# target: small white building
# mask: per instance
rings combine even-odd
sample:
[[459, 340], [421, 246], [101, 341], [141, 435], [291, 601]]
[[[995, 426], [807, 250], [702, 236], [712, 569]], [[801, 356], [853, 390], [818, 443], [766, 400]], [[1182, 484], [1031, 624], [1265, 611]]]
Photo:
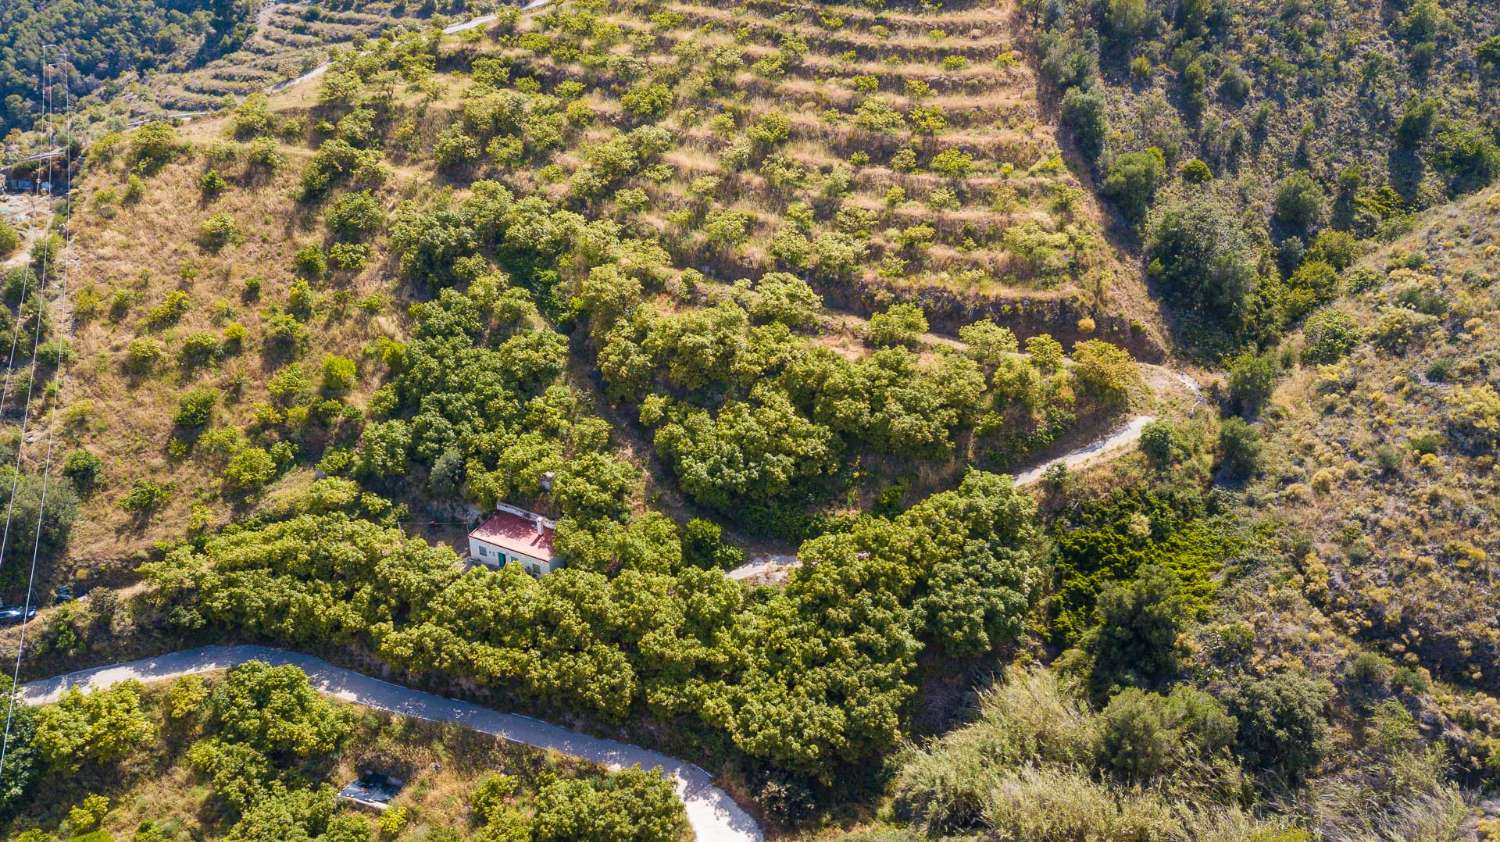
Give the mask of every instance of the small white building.
[[562, 565], [553, 559], [553, 543], [556, 524], [538, 514], [502, 503], [497, 505], [495, 514], [468, 534], [470, 559], [498, 569], [511, 561], [521, 564], [527, 572], [537, 576], [544, 575]]

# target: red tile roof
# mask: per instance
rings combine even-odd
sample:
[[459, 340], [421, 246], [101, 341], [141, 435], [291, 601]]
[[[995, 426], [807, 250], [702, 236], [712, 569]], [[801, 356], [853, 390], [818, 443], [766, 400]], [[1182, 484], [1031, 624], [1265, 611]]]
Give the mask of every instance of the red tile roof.
[[470, 537], [511, 552], [518, 553], [543, 561], [550, 562], [552, 558], [554, 530], [544, 526], [540, 532], [531, 520], [505, 512], [496, 512], [493, 516], [470, 533]]

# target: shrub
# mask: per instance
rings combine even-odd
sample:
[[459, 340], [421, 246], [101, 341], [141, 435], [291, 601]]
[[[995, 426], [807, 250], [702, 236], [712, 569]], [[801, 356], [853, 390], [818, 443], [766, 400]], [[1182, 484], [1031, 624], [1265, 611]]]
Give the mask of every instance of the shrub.
[[1108, 133], [1108, 123], [1103, 95], [1096, 91], [1073, 88], [1064, 96], [1061, 108], [1061, 122], [1072, 134], [1073, 139], [1078, 148], [1090, 161], [1097, 160], [1102, 153], [1105, 139]]
[[316, 245], [309, 245], [298, 250], [294, 256], [294, 265], [298, 273], [309, 280], [319, 280], [326, 276], [328, 271], [327, 259], [322, 248]]
[[148, 329], [157, 330], [174, 325], [186, 314], [191, 305], [191, 299], [186, 292], [179, 290], [172, 290], [155, 306], [146, 315], [144, 323]]
[[385, 222], [385, 210], [370, 191], [358, 191], [341, 195], [331, 205], [326, 215], [326, 223], [335, 237], [348, 242], [359, 242], [370, 238], [379, 232]]
[[1146, 424], [1142, 431], [1140, 441], [1141, 450], [1153, 467], [1160, 469], [1169, 467], [1191, 451], [1181, 432], [1170, 421], [1159, 419]]
[[1465, 452], [1478, 453], [1493, 451], [1500, 446], [1500, 394], [1488, 383], [1473, 387], [1464, 387], [1454, 390], [1447, 414], [1447, 424], [1454, 440]]
[[1358, 238], [1346, 231], [1332, 230], [1321, 231], [1307, 251], [1306, 259], [1310, 261], [1320, 261], [1328, 264], [1340, 272], [1350, 267], [1358, 256], [1360, 247]]
[[179, 363], [185, 368], [192, 369], [208, 364], [216, 359], [222, 350], [218, 339], [215, 334], [208, 332], [195, 332], [187, 336], [183, 341], [178, 353]]
[[1293, 233], [1304, 234], [1309, 232], [1319, 224], [1325, 212], [1326, 197], [1321, 186], [1305, 172], [1298, 171], [1279, 182], [1275, 198], [1273, 219]]
[[232, 215], [220, 211], [208, 217], [200, 224], [199, 233], [199, 240], [203, 247], [211, 251], [218, 251], [226, 246], [239, 243], [241, 237], [237, 224]]
[[661, 83], [651, 83], [634, 86], [620, 98], [621, 107], [639, 119], [654, 120], [664, 116], [672, 106], [675, 96], [669, 87]]
[[353, 243], [339, 242], [331, 245], [327, 252], [328, 263], [335, 269], [343, 271], [356, 272], [361, 270], [367, 265], [369, 258], [369, 247], [362, 243]]
[[22, 241], [19, 232], [4, 219], [0, 219], [0, 259], [7, 258], [18, 250]]
[[973, 170], [974, 160], [972, 156], [966, 152], [955, 148], [950, 148], [942, 151], [933, 157], [930, 165], [933, 171], [944, 176], [957, 179], [965, 177]]
[[272, 480], [276, 473], [276, 462], [270, 453], [260, 447], [245, 447], [236, 452], [222, 470], [222, 483], [225, 494], [245, 494], [259, 490]]
[[1440, 321], [1436, 316], [1417, 312], [1404, 307], [1384, 306], [1370, 332], [1371, 341], [1379, 348], [1393, 354], [1404, 354], [1410, 347], [1423, 345], [1428, 334], [1437, 329]]
[[1201, 774], [1201, 770], [1188, 764], [1218, 755], [1233, 745], [1238, 724], [1217, 699], [1191, 687], [1178, 686], [1168, 697], [1131, 687], [1114, 696], [1101, 714], [1101, 725], [1096, 753], [1099, 766], [1119, 779], [1132, 784], [1147, 784], [1174, 771], [1188, 771], [1192, 774]]
[[127, 346], [124, 359], [124, 367], [127, 372], [136, 375], [145, 375], [151, 373], [159, 362], [165, 357], [165, 347], [161, 341], [151, 337], [138, 337], [130, 342]]
[[1258, 471], [1261, 457], [1261, 444], [1259, 434], [1253, 426], [1239, 418], [1231, 418], [1221, 423], [1219, 437], [1220, 464], [1227, 477], [1233, 480], [1244, 480]]
[[1135, 225], [1141, 224], [1144, 220], [1157, 191], [1166, 179], [1166, 165], [1164, 155], [1160, 149], [1153, 147], [1144, 151], [1128, 153], [1119, 156], [1111, 163], [1104, 185], [1104, 192], [1118, 204], [1122, 213], [1128, 221]]
[[1294, 786], [1314, 770], [1322, 758], [1327, 746], [1328, 725], [1323, 711], [1332, 694], [1332, 688], [1325, 682], [1295, 673], [1279, 672], [1264, 678], [1240, 682], [1232, 688], [1226, 699], [1229, 710], [1241, 724], [1235, 750], [1249, 766], [1277, 776]]
[[1340, 310], [1328, 309], [1314, 314], [1307, 319], [1303, 328], [1305, 342], [1301, 357], [1307, 363], [1324, 364], [1335, 362], [1356, 347], [1362, 335], [1352, 316]]
[[138, 515], [146, 515], [158, 509], [172, 494], [172, 486], [148, 480], [136, 480], [129, 491], [120, 500], [121, 508], [127, 512]]
[[1433, 165], [1449, 177], [1449, 191], [1455, 194], [1472, 192], [1490, 184], [1500, 172], [1500, 153], [1489, 129], [1467, 124], [1453, 124], [1443, 128], [1435, 139], [1432, 157]]
[[75, 488], [81, 493], [86, 493], [95, 487], [102, 469], [102, 461], [95, 454], [83, 449], [78, 449], [69, 453], [63, 463], [62, 474], [71, 481]]
[[710, 245], [723, 249], [732, 249], [744, 243], [748, 238], [752, 217], [744, 211], [725, 209], [716, 209], [707, 213], [702, 228], [705, 239]]
[[1192, 185], [1199, 185], [1207, 183], [1213, 179], [1213, 173], [1208, 164], [1200, 159], [1194, 158], [1184, 163], [1180, 169], [1180, 174], [1185, 182]]
[[915, 343], [919, 336], [928, 330], [928, 322], [920, 306], [914, 303], [899, 303], [893, 305], [884, 312], [875, 314], [870, 317], [865, 332], [866, 340], [873, 344], [880, 346], [907, 345]]
[[174, 417], [174, 422], [178, 427], [191, 430], [206, 427], [212, 420], [213, 412], [217, 399], [217, 392], [211, 388], [201, 387], [189, 391], [180, 399], [178, 409]]
[[228, 183], [222, 175], [216, 170], [211, 169], [204, 172], [200, 177], [199, 182], [200, 192], [207, 198], [213, 198], [219, 196], [228, 189]]
[[335, 396], [341, 396], [346, 394], [353, 388], [356, 378], [356, 367], [354, 361], [345, 357], [329, 354], [324, 357], [322, 364], [322, 389], [325, 394]]
[[1436, 121], [1440, 105], [1437, 100], [1430, 98], [1410, 100], [1397, 124], [1395, 135], [1399, 146], [1409, 149], [1413, 149], [1423, 142], [1429, 136]]

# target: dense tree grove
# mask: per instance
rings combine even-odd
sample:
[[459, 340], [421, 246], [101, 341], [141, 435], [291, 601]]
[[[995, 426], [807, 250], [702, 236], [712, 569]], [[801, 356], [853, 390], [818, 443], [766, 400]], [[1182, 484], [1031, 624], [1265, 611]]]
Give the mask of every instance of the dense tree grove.
[[145, 568], [156, 597], [181, 624], [223, 626], [300, 647], [347, 646], [369, 650], [400, 668], [478, 682], [501, 693], [614, 721], [641, 712], [663, 720], [686, 716], [698, 721], [694, 730], [778, 767], [823, 779], [889, 748], [899, 739], [917, 653], [926, 645], [961, 655], [987, 651], [1015, 640], [1042, 580], [1032, 503], [1000, 477], [972, 471], [957, 490], [935, 495], [892, 520], [867, 516], [803, 546], [804, 564], [783, 592], [757, 600], [717, 572], [683, 564], [679, 537], [671, 524], [639, 519], [592, 540], [648, 543], [618, 555], [611, 577], [579, 564], [536, 581], [513, 565], [499, 571], [463, 570], [450, 550], [428, 545], [370, 517], [386, 508], [345, 480], [321, 480], [285, 517], [254, 523], [177, 551]]
[[38, 85], [44, 45], [48, 45], [46, 61], [50, 64], [65, 56], [54, 78], [56, 101], [62, 103], [64, 86], [76, 98], [126, 73], [146, 71], [162, 65], [186, 66], [232, 49], [249, 36], [252, 4], [243, 0], [75, 0], [40, 2], [17, 0], [0, 8], [0, 137], [13, 129], [27, 129], [42, 110]]

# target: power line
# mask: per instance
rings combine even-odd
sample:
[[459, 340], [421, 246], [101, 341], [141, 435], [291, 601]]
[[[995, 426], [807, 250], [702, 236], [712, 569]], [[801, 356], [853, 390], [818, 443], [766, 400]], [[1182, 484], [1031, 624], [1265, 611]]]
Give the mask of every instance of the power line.
[[[3, 738], [0, 742], [0, 777], [3, 775], [10, 739], [21, 665], [25, 650], [26, 631], [29, 624], [32, 600], [49, 484], [54, 442], [53, 423], [56, 406], [60, 401], [65, 380], [67, 358], [65, 354], [58, 359], [57, 382], [57, 400], [48, 406], [46, 419], [47, 439], [42, 475], [36, 526], [14, 668], [7, 706]], [[8, 541], [17, 487], [19, 483], [21, 458], [25, 445], [25, 435], [35, 383], [39, 341], [47, 305], [46, 294], [46, 268], [51, 251], [50, 244], [43, 247], [43, 275], [36, 292], [38, 299], [37, 325], [32, 347], [31, 369], [22, 421], [22, 434], [17, 450], [17, 464], [3, 535], [0, 539], [0, 566], [3, 566], [4, 554]], [[61, 259], [71, 241], [71, 197], [63, 223], [63, 243], [58, 255]], [[71, 118], [71, 94], [64, 75], [64, 114]], [[71, 187], [72, 178], [71, 155], [64, 154], [65, 182]], [[64, 267], [57, 271], [59, 289], [66, 293], [66, 272]], [[48, 162], [48, 197], [52, 195], [52, 163]], [[43, 79], [49, 78], [43, 47]], [[56, 122], [52, 121], [52, 129], [56, 131]], [[43, 103], [50, 103], [50, 95]]]

